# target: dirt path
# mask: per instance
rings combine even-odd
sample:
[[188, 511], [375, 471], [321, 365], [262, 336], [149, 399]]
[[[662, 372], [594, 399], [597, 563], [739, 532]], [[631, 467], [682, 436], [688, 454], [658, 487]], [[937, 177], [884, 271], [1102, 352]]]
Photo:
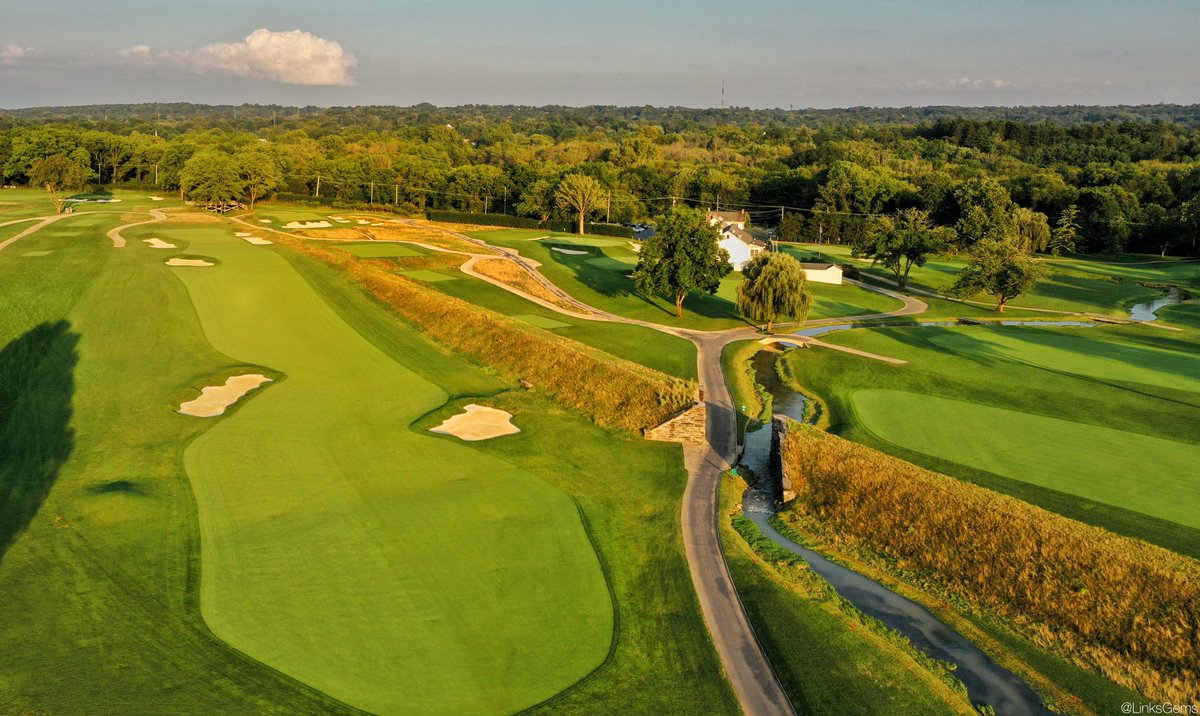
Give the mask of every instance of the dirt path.
[[114, 248], [122, 248], [126, 246], [126, 240], [121, 233], [125, 230], [137, 226], [163, 221], [167, 219], [168, 215], [163, 211], [159, 209], [150, 209], [148, 212], [152, 218], [145, 220], [122, 225], [111, 230], [107, 233], [107, 237], [111, 240]]

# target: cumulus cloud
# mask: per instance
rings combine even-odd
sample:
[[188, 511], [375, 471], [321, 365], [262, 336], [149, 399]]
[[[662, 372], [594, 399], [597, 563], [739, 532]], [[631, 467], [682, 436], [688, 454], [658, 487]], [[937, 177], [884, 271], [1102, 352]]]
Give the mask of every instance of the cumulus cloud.
[[1012, 85], [1011, 81], [993, 78], [975, 78], [964, 76], [955, 78], [933, 80], [923, 79], [905, 82], [904, 87], [911, 89], [964, 90], [1002, 89]]
[[33, 50], [33, 48], [25, 47], [15, 44], [8, 44], [6, 45], [0, 45], [0, 64], [15, 64], [28, 56]]
[[257, 29], [240, 42], [211, 44], [194, 49], [157, 51], [143, 44], [124, 49], [116, 53], [123, 59], [151, 64], [166, 64], [199, 74], [219, 74], [249, 78], [267, 79], [289, 84], [353, 86], [355, 82], [349, 71], [358, 64], [355, 56], [346, 52], [338, 42], [325, 39], [301, 30], [281, 31]]

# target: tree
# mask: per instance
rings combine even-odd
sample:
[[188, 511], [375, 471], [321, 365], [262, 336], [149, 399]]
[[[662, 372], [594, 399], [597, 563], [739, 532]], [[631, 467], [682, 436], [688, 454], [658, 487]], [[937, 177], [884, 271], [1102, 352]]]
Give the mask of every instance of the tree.
[[586, 214], [608, 199], [608, 194], [598, 181], [589, 176], [581, 174], [569, 174], [563, 178], [555, 192], [555, 198], [557, 205], [565, 210], [569, 209], [576, 213], [578, 224], [578, 234], [584, 234], [584, 223]]
[[804, 234], [805, 220], [801, 214], [793, 212], [788, 212], [782, 217], [777, 227], [776, 233], [778, 241], [793, 242], [797, 242], [802, 240]]
[[971, 178], [954, 191], [954, 196], [958, 209], [958, 219], [955, 226], [960, 242], [968, 246], [980, 241], [1002, 241], [1011, 236], [1015, 230], [1015, 205], [1006, 189], [990, 177]]
[[516, 210], [519, 215], [534, 217], [544, 222], [549, 219], [555, 205], [556, 181], [550, 178], [546, 177], [537, 180], [521, 194], [521, 200], [516, 206]]
[[1078, 207], [1072, 203], [1064, 210], [1055, 224], [1047, 248], [1052, 255], [1057, 256], [1063, 253], [1073, 253], [1076, 249], [1076, 240], [1078, 236], [1079, 226], [1077, 222], [1078, 214]]
[[1131, 222], [1136, 221], [1140, 210], [1139, 202], [1134, 195], [1118, 186], [1100, 186], [1083, 189], [1079, 195], [1079, 201], [1081, 233], [1087, 241], [1087, 249], [1116, 254], [1123, 252], [1126, 248], [1131, 234]]
[[716, 292], [723, 277], [732, 271], [727, 252], [718, 245], [718, 230], [707, 222], [704, 212], [678, 205], [656, 222], [657, 233], [643, 242], [633, 277], [637, 289], [644, 293], [669, 293], [675, 296], [676, 317], [682, 317], [682, 305], [686, 296], [693, 291]]
[[875, 217], [876, 226], [853, 245], [852, 256], [867, 256], [894, 272], [899, 289], [905, 289], [910, 271], [913, 266], [922, 266], [927, 262], [928, 255], [944, 249], [948, 243], [949, 230], [932, 225], [928, 212], [916, 209], [904, 209], [894, 217]]
[[997, 299], [997, 312], [1003, 312], [1005, 305], [1014, 298], [1031, 290], [1046, 274], [1046, 268], [1036, 262], [1012, 239], [1002, 240], [986, 240], [978, 242], [971, 252], [972, 260], [960, 273], [955, 283], [950, 289], [950, 295], [965, 297], [985, 290]]
[[1016, 207], [1014, 214], [1014, 226], [1017, 237], [1025, 250], [1029, 252], [1038, 252], [1047, 250], [1051, 236], [1051, 232], [1046, 214], [1022, 207]]
[[62, 154], [34, 160], [29, 170], [29, 175], [31, 183], [44, 187], [57, 212], [61, 212], [65, 199], [64, 195], [78, 192], [85, 188], [89, 175], [89, 169]]
[[189, 198], [207, 205], [233, 203], [246, 194], [246, 182], [242, 177], [237, 163], [229, 154], [213, 149], [198, 152], [185, 162], [179, 176], [181, 189]]
[[738, 286], [737, 301], [739, 312], [755, 321], [766, 321], [766, 330], [770, 332], [775, 321], [781, 317], [799, 321], [805, 320], [811, 307], [812, 297], [807, 285], [806, 275], [800, 262], [788, 254], [778, 253], [762, 253], [743, 267], [743, 281]]
[[241, 153], [237, 158], [241, 178], [245, 181], [246, 193], [250, 200], [250, 209], [254, 208], [256, 200], [277, 190], [283, 183], [283, 175], [273, 157], [261, 150], [252, 150]]

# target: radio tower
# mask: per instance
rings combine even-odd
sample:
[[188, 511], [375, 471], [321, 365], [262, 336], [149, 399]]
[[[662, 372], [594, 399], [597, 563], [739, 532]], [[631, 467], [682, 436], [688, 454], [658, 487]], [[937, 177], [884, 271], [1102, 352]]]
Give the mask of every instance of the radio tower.
[[726, 79], [722, 78], [721, 83], [721, 93], [720, 108], [722, 109], [726, 108], [725, 93], [725, 80]]

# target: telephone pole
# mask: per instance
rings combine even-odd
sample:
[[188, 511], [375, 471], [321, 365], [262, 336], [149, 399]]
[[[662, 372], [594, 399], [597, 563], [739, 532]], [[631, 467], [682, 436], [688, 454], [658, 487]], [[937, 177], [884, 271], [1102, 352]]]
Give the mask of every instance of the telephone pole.
[[394, 183], [394, 198], [393, 207], [398, 206], [398, 191], [399, 185]]
[[726, 79], [722, 78], [721, 83], [721, 92], [720, 109], [726, 109], [725, 92], [725, 80]]
[[369, 203], [373, 205], [374, 191], [374, 182], [371, 180], [370, 185]]
[[319, 172], [316, 177], [316, 181], [315, 196], [319, 198], [320, 194], [320, 187], [321, 177]]

